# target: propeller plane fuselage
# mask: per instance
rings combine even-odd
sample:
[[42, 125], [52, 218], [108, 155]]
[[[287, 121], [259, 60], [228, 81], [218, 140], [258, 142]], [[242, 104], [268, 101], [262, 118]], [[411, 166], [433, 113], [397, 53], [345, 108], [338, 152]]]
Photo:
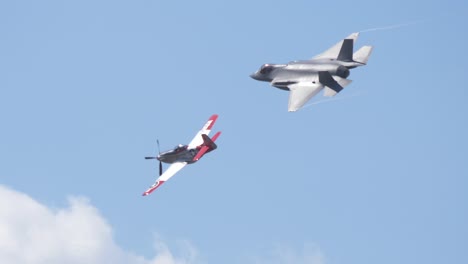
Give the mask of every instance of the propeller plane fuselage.
[[193, 159], [200, 150], [200, 148], [194, 148], [190, 149], [189, 150], [188, 145], [178, 145], [177, 147], [171, 150], [165, 151], [160, 153], [156, 158], [158, 160], [165, 163], [171, 164], [177, 162], [186, 162], [189, 164], [196, 162], [197, 161]]

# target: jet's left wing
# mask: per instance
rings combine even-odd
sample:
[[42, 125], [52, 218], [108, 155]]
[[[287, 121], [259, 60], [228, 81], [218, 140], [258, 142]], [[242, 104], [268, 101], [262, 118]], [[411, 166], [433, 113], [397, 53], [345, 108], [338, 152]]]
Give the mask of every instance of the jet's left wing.
[[177, 163], [172, 163], [169, 167], [162, 175], [158, 177], [155, 183], [147, 190], [141, 195], [146, 196], [148, 195], [168, 180], [184, 167], [187, 165], [187, 162], [175, 162]]
[[216, 114], [212, 115], [202, 128], [196, 135], [190, 143], [189, 142], [188, 148], [191, 149], [201, 145], [204, 141], [203, 142], [202, 134], [208, 135], [210, 132], [214, 124], [218, 117], [218, 116], [219, 115]]
[[288, 111], [293, 112], [299, 109], [308, 101], [314, 96], [321, 91], [325, 86], [318, 82], [315, 83], [311, 82], [302, 82], [294, 84], [287, 86], [290, 90], [288, 109]]
[[348, 60], [352, 60], [353, 49], [353, 45], [354, 43], [357, 39], [359, 35], [358, 31], [357, 33], [353, 33], [330, 48], [324, 52], [314, 57], [313, 59], [336, 59], [345, 61]]

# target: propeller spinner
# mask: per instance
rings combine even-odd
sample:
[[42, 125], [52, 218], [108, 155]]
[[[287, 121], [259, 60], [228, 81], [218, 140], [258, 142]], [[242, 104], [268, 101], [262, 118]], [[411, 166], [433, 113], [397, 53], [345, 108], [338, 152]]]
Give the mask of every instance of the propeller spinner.
[[[163, 169], [162, 167], [162, 163], [163, 162], [159, 161], [159, 174], [161, 177]], [[159, 153], [160, 153], [160, 149], [159, 140], [157, 140], [158, 152]], [[157, 159], [157, 157], [145, 157], [145, 159]]]

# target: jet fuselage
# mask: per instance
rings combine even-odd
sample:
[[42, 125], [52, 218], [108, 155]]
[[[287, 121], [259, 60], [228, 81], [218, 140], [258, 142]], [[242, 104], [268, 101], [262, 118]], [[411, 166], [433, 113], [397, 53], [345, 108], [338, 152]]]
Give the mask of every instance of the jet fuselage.
[[280, 89], [287, 90], [289, 85], [301, 82], [311, 82], [313, 83], [318, 82], [318, 72], [325, 71], [329, 72], [333, 76], [338, 76], [342, 78], [347, 78], [351, 72], [348, 70], [365, 64], [357, 62], [349, 62], [327, 59], [320, 59], [316, 60], [296, 61], [289, 62], [288, 64], [263, 64], [260, 69], [249, 76], [252, 78], [261, 81], [270, 82], [272, 86]]

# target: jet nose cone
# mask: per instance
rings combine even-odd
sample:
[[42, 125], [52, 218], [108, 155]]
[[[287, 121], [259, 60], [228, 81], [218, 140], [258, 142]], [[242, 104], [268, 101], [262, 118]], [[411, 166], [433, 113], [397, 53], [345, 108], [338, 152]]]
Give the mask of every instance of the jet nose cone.
[[257, 74], [255, 73], [253, 73], [249, 75], [252, 79], [258, 80]]

